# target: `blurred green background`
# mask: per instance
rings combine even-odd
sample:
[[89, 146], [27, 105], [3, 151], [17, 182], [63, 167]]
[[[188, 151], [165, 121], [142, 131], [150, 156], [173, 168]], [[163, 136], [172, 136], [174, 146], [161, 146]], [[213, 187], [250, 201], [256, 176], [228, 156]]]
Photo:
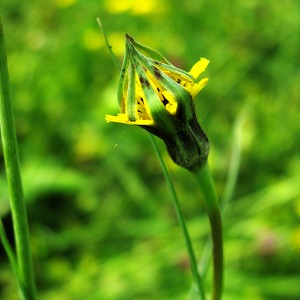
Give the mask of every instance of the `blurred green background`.
[[[296, 0], [276, 1], [267, 0], [225, 1], [168, 0], [128, 1], [75, 0], [33, 1], [1, 0], [0, 13], [5, 31], [12, 91], [14, 102], [25, 194], [28, 206], [34, 262], [40, 299], [187, 299], [192, 279], [182, 233], [179, 228], [161, 170], [146, 132], [139, 128], [116, 124], [105, 124], [104, 115], [118, 113], [116, 97], [118, 73], [110, 57], [96, 23], [96, 17], [101, 17], [114, 51], [121, 62], [124, 48], [124, 34], [128, 33], [138, 41], [160, 51], [176, 65], [187, 70], [202, 56], [212, 60], [205, 74], [210, 78], [209, 83], [196, 99], [199, 118], [211, 141], [210, 164], [219, 195], [223, 194], [233, 143], [233, 128], [243, 113], [246, 121], [238, 129], [241, 136], [242, 152], [241, 167], [233, 200], [229, 207], [225, 227], [225, 254], [226, 262], [224, 300], [300, 299], [300, 124], [299, 97], [300, 2]], [[209, 229], [200, 193], [193, 178], [184, 170], [174, 166], [167, 156], [164, 145], [160, 144], [179, 195], [198, 257], [202, 252]], [[14, 277], [2, 247], [0, 247], [0, 299], [18, 299]], [[0, 153], [0, 214], [12, 242], [13, 240], [2, 149]], [[210, 290], [210, 272], [204, 285]]]

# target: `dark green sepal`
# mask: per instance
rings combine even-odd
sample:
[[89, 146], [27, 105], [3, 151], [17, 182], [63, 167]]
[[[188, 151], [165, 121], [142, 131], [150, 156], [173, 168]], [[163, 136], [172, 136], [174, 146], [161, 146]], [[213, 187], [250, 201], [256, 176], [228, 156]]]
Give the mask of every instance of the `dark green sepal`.
[[184, 130], [180, 131], [176, 135], [166, 136], [163, 139], [166, 145], [169, 154], [173, 161], [178, 165], [190, 171], [193, 171], [201, 168], [206, 164], [209, 152], [209, 142], [204, 132], [201, 128], [198, 123], [195, 129], [190, 126], [184, 127]]

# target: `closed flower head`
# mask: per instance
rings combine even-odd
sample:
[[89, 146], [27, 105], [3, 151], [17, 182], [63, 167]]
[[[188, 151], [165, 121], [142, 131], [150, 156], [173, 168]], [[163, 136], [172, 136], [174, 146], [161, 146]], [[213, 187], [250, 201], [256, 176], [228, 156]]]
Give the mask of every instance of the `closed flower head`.
[[140, 126], [163, 140], [173, 161], [177, 164], [192, 171], [201, 168], [206, 162], [209, 151], [209, 143], [205, 134], [199, 124], [196, 115], [193, 99], [207, 83], [208, 79], [206, 78], [198, 80], [198, 78], [205, 70], [209, 62], [206, 58], [202, 58], [187, 72], [177, 68], [158, 52], [133, 40], [129, 35], [126, 35], [126, 49], [119, 82], [118, 93], [118, 99], [121, 111], [117, 116], [106, 115], [106, 122], [116, 122]]

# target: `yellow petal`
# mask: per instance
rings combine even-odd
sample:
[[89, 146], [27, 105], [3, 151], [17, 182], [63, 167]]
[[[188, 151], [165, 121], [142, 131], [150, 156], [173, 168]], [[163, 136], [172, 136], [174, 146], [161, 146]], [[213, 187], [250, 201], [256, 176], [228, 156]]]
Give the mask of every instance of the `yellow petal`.
[[177, 103], [175, 98], [173, 94], [172, 93], [168, 91], [164, 91], [162, 94], [168, 101], [168, 102], [165, 106], [168, 111], [173, 115], [175, 115], [177, 111], [177, 109], [178, 103]]
[[206, 68], [210, 61], [205, 58], [200, 58], [200, 59], [192, 68], [189, 73], [191, 75], [195, 78], [195, 81], [198, 78], [201, 73], [205, 71]]
[[150, 126], [155, 124], [154, 123], [153, 120], [148, 119], [148, 120], [139, 119], [135, 121], [129, 121], [128, 116], [125, 114], [118, 114], [117, 116], [107, 115], [105, 117], [106, 122], [114, 122], [126, 124], [133, 125], [146, 125]]
[[187, 88], [191, 95], [192, 95], [192, 99], [193, 98], [204, 88], [208, 81], [208, 78], [206, 78], [202, 79], [199, 83], [194, 84], [191, 86]]
[[141, 119], [137, 120], [135, 122], [131, 122], [131, 125], [140, 125], [140, 126], [142, 125], [153, 126], [154, 124], [153, 120], [146, 120]]
[[118, 114], [117, 116], [107, 115], [105, 117], [106, 122], [113, 122], [129, 124], [131, 122], [128, 119], [127, 115], [125, 114]]

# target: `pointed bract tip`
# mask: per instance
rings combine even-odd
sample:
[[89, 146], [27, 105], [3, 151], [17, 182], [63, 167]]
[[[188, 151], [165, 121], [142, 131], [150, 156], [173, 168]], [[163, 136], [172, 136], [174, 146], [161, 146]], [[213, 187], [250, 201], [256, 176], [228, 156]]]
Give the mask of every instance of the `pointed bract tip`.
[[129, 35], [126, 33], [125, 35], [127, 42], [131, 42], [130, 43], [134, 42], [133, 38]]

